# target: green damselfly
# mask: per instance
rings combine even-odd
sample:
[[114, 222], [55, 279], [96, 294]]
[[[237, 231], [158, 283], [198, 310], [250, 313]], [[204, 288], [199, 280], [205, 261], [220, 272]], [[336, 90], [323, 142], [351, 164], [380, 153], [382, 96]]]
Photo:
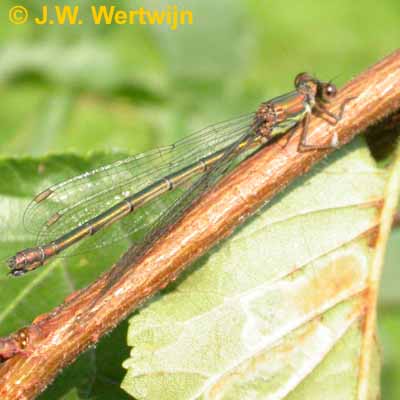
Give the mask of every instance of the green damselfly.
[[302, 130], [298, 151], [328, 149], [337, 146], [337, 138], [333, 137], [329, 146], [315, 146], [307, 143], [307, 130], [311, 115], [315, 112], [330, 117], [336, 124], [342, 117], [346, 101], [342, 104], [339, 116], [332, 113], [325, 107], [337, 94], [336, 86], [330, 82], [323, 82], [304, 72], [295, 78], [295, 90], [263, 103], [256, 112], [225, 122], [214, 125], [193, 134], [173, 145], [115, 162], [54, 185], [38, 194], [29, 205], [24, 215], [24, 224], [27, 230], [37, 235], [38, 246], [22, 250], [8, 260], [11, 275], [18, 276], [38, 268], [55, 256], [79, 244], [79, 251], [95, 249], [116, 241], [125, 236], [130, 236], [139, 243], [162, 231], [162, 227], [171, 223], [203, 192], [211, 187], [227, 170], [232, 161], [252, 149], [256, 149], [284, 135], [289, 139], [299, 126]]

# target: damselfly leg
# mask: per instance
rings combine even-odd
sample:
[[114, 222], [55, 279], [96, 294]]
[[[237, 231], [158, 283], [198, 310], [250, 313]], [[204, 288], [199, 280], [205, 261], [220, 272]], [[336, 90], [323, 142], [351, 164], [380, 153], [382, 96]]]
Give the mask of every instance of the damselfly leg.
[[[335, 131], [331, 139], [331, 142], [327, 145], [314, 145], [307, 142], [307, 137], [309, 126], [310, 118], [311, 116], [309, 112], [305, 117], [301, 123], [302, 125], [302, 131], [298, 147], [298, 151], [301, 152], [317, 150], [330, 150], [338, 148], [340, 145], [338, 141], [337, 133]], [[341, 105], [339, 114], [337, 115], [328, 110], [323, 103], [316, 104], [315, 108], [321, 116], [326, 115], [332, 119], [332, 120], [327, 119], [330, 124], [335, 125], [341, 121], [343, 117], [345, 108], [347, 104], [356, 98], [352, 97], [345, 100]]]

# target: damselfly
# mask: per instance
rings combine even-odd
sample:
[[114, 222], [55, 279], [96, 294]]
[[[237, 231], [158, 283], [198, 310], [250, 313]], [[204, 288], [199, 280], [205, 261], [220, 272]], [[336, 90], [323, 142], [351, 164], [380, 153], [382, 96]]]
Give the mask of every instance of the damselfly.
[[[159, 231], [161, 227], [170, 223], [191, 204], [194, 198], [215, 184], [226, 171], [231, 163], [250, 150], [256, 149], [283, 135], [289, 139], [299, 126], [302, 130], [298, 151], [328, 149], [337, 146], [337, 137], [332, 138], [330, 146], [315, 146], [307, 143], [307, 130], [311, 115], [315, 112], [330, 117], [336, 124], [342, 117], [346, 100], [342, 105], [338, 116], [327, 110], [326, 106], [337, 94], [336, 86], [330, 82], [323, 82], [304, 72], [295, 78], [295, 90], [263, 103], [256, 112], [233, 120], [217, 124], [195, 133], [173, 145], [115, 162], [54, 185], [38, 194], [29, 205], [23, 218], [26, 229], [36, 234], [38, 246], [22, 250], [8, 260], [11, 275], [18, 276], [36, 269], [53, 257], [72, 247], [91, 250], [116, 241], [127, 235], [139, 242]], [[166, 204], [173, 204], [168, 209]]]

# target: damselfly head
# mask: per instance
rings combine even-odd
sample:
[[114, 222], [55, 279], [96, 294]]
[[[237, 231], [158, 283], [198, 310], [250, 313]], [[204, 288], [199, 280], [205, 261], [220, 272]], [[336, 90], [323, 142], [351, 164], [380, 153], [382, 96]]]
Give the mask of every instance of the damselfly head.
[[326, 102], [330, 102], [337, 94], [337, 90], [336, 85], [331, 82], [324, 82], [319, 80], [315, 78], [311, 75], [304, 72], [297, 75], [295, 79], [295, 85], [297, 89], [307, 93], [314, 96], [321, 101]]

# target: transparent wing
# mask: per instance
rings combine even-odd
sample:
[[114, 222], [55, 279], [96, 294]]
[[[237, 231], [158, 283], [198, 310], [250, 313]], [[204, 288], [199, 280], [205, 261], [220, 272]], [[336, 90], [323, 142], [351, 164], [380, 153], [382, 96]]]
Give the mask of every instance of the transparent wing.
[[[45, 190], [34, 199], [27, 208], [24, 215], [24, 224], [27, 230], [37, 235], [38, 244], [50, 242], [108, 209], [126, 197], [143, 189], [152, 183], [193, 163], [204, 157], [224, 148], [238, 140], [250, 127], [254, 117], [253, 113], [238, 118], [211, 126], [195, 133], [183, 139], [172, 145], [154, 150], [106, 165], [52, 186]], [[106, 228], [107, 233], [98, 232], [89, 242], [93, 245], [98, 242], [99, 247], [129, 234], [140, 233], [159, 216], [165, 203], [173, 202], [182, 193], [178, 192], [166, 195], [144, 207], [142, 211], [137, 210], [123, 222], [115, 223], [113, 227]]]
[[[142, 239], [138, 242], [136, 246], [132, 246], [126, 254], [110, 272], [106, 284], [95, 299], [91, 305], [95, 304], [100, 299], [101, 299], [126, 272], [137, 258], [141, 257], [151, 245], [169, 229], [196, 201], [201, 200], [201, 196], [217, 183], [222, 176], [223, 176], [239, 162], [243, 158], [248, 156], [252, 144], [250, 128], [249, 127], [241, 138], [227, 147], [223, 157], [204, 174], [195, 178], [190, 186], [182, 193], [166, 208], [164, 208], [162, 212], [152, 224], [147, 226], [146, 230], [143, 234]], [[243, 149], [240, 156], [238, 158], [236, 151], [238, 144], [247, 138], [249, 138], [248, 149]]]

